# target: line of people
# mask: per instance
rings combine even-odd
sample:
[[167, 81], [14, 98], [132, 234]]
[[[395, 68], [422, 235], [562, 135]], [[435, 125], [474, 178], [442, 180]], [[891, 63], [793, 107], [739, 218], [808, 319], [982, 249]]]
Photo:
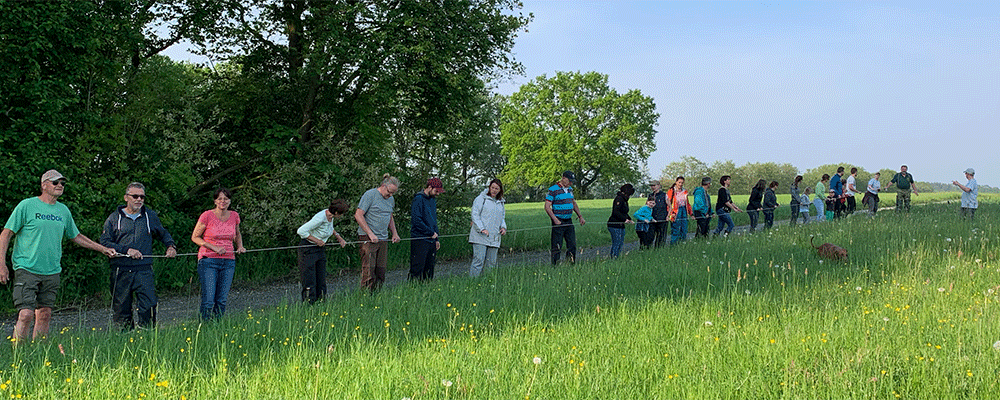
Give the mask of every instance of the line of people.
[[[156, 325], [156, 299], [151, 257], [154, 239], [166, 246], [165, 258], [176, 257], [176, 244], [153, 210], [145, 206], [145, 187], [136, 181], [127, 186], [120, 206], [106, 219], [99, 242], [94, 242], [79, 231], [68, 208], [57, 200], [65, 192], [66, 178], [55, 169], [41, 175], [41, 194], [18, 203], [0, 234], [0, 254], [5, 254], [13, 238], [13, 280], [9, 275], [5, 257], [0, 257], [0, 283], [13, 282], [13, 300], [18, 316], [13, 335], [15, 341], [26, 339], [33, 323], [33, 337], [46, 336], [60, 281], [63, 237], [83, 247], [103, 253], [110, 258], [113, 321], [126, 329]], [[710, 218], [719, 217], [714, 235], [727, 235], [735, 229], [731, 214], [744, 211], [734, 204], [729, 188], [731, 176], [721, 176], [714, 209], [709, 195], [712, 179], [706, 176], [690, 195], [684, 185], [684, 176], [679, 176], [665, 192], [659, 181], [649, 182], [651, 192], [645, 205], [629, 216], [628, 200], [636, 191], [630, 183], [619, 187], [607, 225], [612, 240], [611, 257], [619, 257], [623, 245], [625, 225], [635, 223], [641, 248], [665, 245], [669, 225], [671, 245], [687, 238], [688, 219], [696, 219], [696, 237], [709, 235]], [[229, 209], [233, 193], [223, 187], [213, 191], [214, 208], [201, 213], [190, 238], [199, 247], [197, 268], [201, 289], [200, 315], [205, 320], [223, 316], [235, 270], [235, 255], [246, 252], [240, 230], [240, 214]], [[361, 262], [360, 284], [365, 289], [376, 292], [385, 282], [388, 242], [401, 242], [394, 219], [395, 197], [401, 182], [386, 173], [378, 187], [365, 191], [354, 210]], [[296, 230], [300, 238], [298, 254], [303, 302], [316, 303], [327, 295], [325, 245], [333, 236], [343, 248], [348, 243], [334, 228], [336, 220], [346, 215], [351, 206], [343, 199], [336, 199]], [[468, 240], [474, 250], [469, 272], [474, 278], [495, 267], [502, 236], [507, 233], [503, 183], [494, 178], [472, 202]], [[441, 179], [431, 177], [411, 201], [410, 280], [424, 281], [432, 278], [440, 245], [435, 198], [445, 192]], [[809, 195], [814, 193], [818, 219], [834, 219], [855, 211], [856, 167], [845, 180], [842, 166], [833, 177], [824, 174], [815, 187], [799, 191], [803, 176], [796, 176], [791, 186], [791, 225], [800, 218], [809, 223]], [[573, 213], [582, 226], [587, 224], [573, 195], [574, 173], [566, 170], [545, 196], [544, 209], [551, 221], [551, 263], [559, 263], [565, 241], [567, 262], [575, 262], [577, 252]], [[885, 189], [881, 187], [878, 173], [869, 181], [863, 202], [874, 215], [879, 203], [878, 193], [894, 185], [897, 189], [896, 210], [909, 211], [909, 194], [918, 195], [913, 179], [904, 164]], [[761, 180], [754, 185], [746, 208], [752, 233], [758, 225], [759, 213], [763, 213], [765, 230], [773, 226], [778, 182]], [[971, 167], [965, 171], [967, 183], [952, 182], [962, 190], [962, 215], [974, 218], [979, 190]]]

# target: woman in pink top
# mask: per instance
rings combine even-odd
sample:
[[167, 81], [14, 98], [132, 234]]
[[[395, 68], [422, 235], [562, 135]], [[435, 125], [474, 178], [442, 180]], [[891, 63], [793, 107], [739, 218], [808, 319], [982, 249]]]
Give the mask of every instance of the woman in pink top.
[[228, 296], [235, 270], [235, 253], [243, 253], [247, 250], [243, 246], [242, 238], [239, 228], [240, 218], [239, 214], [229, 209], [232, 195], [228, 189], [220, 188], [213, 193], [215, 208], [201, 214], [190, 239], [200, 247], [198, 254], [198, 273], [201, 284], [201, 299], [200, 312], [202, 319], [217, 318], [224, 314]]

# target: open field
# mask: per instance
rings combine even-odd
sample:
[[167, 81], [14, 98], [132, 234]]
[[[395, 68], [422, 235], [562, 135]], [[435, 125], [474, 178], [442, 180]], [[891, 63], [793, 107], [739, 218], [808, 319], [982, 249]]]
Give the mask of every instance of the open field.
[[[925, 204], [906, 217], [887, 211], [873, 219], [865, 217], [711, 241], [695, 241], [660, 250], [633, 252], [613, 261], [584, 262], [572, 267], [526, 266], [500, 269], [480, 279], [454, 278], [389, 288], [376, 295], [343, 292], [316, 306], [291, 305], [230, 315], [217, 322], [130, 333], [91, 332], [66, 329], [45, 341], [0, 349], [0, 396], [39, 398], [339, 398], [380, 399], [509, 398], [733, 398], [987, 398], [997, 393], [1000, 376], [1000, 264], [1000, 228], [994, 222], [1000, 206], [986, 201], [974, 223], [958, 220], [954, 204]], [[849, 264], [819, 260], [807, 243], [810, 236], [847, 247], [852, 255]]]

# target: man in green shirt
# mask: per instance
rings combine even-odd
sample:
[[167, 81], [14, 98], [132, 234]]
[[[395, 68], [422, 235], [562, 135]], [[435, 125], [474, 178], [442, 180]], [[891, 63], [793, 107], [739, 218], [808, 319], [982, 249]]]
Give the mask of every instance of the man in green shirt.
[[66, 238], [83, 247], [103, 253], [110, 257], [117, 256], [116, 250], [98, 244], [80, 233], [68, 208], [57, 200], [64, 192], [66, 180], [57, 170], [48, 170], [41, 176], [41, 195], [21, 201], [15, 208], [0, 234], [0, 279], [0, 283], [6, 284], [11, 280], [5, 260], [11, 238], [15, 237], [12, 258], [14, 274], [12, 294], [15, 308], [19, 310], [13, 334], [15, 343], [28, 338], [28, 326], [34, 324], [33, 340], [48, 335], [51, 313], [60, 284], [62, 239]]
[[899, 173], [895, 174], [890, 183], [886, 188], [895, 185], [897, 189], [896, 206], [896, 211], [899, 212], [904, 210], [908, 212], [910, 211], [910, 194], [919, 195], [911, 174], [907, 172], [908, 168], [906, 165], [902, 165]]

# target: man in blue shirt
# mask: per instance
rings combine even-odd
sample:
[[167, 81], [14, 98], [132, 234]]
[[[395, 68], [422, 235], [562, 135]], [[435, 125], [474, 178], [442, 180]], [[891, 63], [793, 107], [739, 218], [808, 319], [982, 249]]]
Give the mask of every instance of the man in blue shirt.
[[552, 221], [551, 240], [551, 250], [552, 264], [556, 266], [560, 257], [562, 243], [565, 239], [567, 250], [567, 258], [571, 263], [575, 262], [576, 252], [576, 245], [575, 230], [572, 220], [572, 213], [576, 213], [582, 226], [586, 223], [574, 198], [571, 185], [576, 182], [575, 176], [572, 171], [564, 171], [560, 180], [555, 185], [551, 186], [545, 199], [545, 210]]
[[440, 247], [436, 210], [436, 196], [444, 192], [442, 181], [438, 178], [429, 178], [424, 189], [416, 194], [411, 204], [411, 250], [409, 280], [415, 279], [423, 281], [433, 278], [436, 261], [436, 252]]

